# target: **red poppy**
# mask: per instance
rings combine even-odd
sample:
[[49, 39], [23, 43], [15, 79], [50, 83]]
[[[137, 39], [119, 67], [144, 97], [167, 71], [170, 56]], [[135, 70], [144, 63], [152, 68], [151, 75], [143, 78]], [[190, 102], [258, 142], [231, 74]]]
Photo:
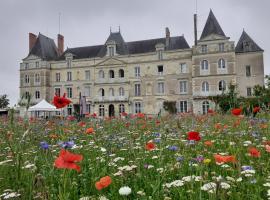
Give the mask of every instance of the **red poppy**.
[[241, 108], [236, 108], [232, 109], [231, 113], [236, 116], [239, 116], [241, 114], [242, 110]]
[[253, 108], [253, 113], [256, 113], [260, 111], [260, 107], [257, 106]]
[[205, 140], [204, 145], [210, 147], [213, 145], [213, 142], [209, 140], [207, 141], [206, 142]]
[[137, 116], [139, 118], [144, 118], [146, 116], [142, 113], [137, 113], [136, 117]]
[[125, 112], [122, 112], [121, 114], [122, 116], [126, 116], [129, 115]]
[[250, 147], [248, 151], [250, 155], [250, 156], [255, 157], [256, 157], [256, 158], [261, 156], [261, 155], [260, 151], [256, 148], [255, 147], [251, 147], [251, 149]]
[[98, 181], [95, 183], [95, 186], [97, 190], [100, 190], [107, 187], [111, 184], [112, 180], [111, 180], [110, 176], [107, 176], [103, 177]]
[[128, 121], [125, 125], [125, 127], [129, 127], [130, 125], [130, 123]]
[[76, 162], [82, 161], [83, 157], [82, 155], [70, 153], [70, 152], [64, 149], [63, 148], [60, 152], [59, 157], [55, 159], [54, 166], [57, 168], [64, 168], [77, 170], [79, 173], [80, 169], [80, 166], [77, 165]]
[[148, 142], [145, 146], [146, 149], [150, 151], [155, 149], [155, 144], [152, 142]]
[[236, 160], [235, 156], [228, 155], [224, 156], [217, 154], [214, 155], [214, 156], [216, 163], [221, 164], [219, 163], [223, 163], [236, 162]]
[[62, 97], [55, 95], [53, 99], [53, 103], [56, 107], [57, 109], [66, 107], [68, 105], [72, 102], [64, 96], [66, 96], [65, 92], [63, 96], [64, 97]]
[[188, 140], [193, 140], [197, 141], [201, 140], [200, 133], [199, 132], [191, 131], [192, 132], [188, 132]]
[[88, 134], [93, 134], [94, 133], [94, 129], [91, 127], [87, 129], [86, 132]]
[[210, 109], [208, 109], [208, 114], [214, 114], [214, 110]]

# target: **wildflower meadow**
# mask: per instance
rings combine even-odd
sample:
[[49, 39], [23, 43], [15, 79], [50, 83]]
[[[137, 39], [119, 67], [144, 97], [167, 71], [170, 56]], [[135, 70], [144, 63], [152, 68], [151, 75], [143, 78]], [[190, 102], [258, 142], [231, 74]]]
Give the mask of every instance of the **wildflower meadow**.
[[150, 117], [141, 113], [137, 115], [127, 115], [116, 118], [99, 119], [95, 116], [91, 115], [79, 121], [72, 117], [66, 119], [56, 118], [48, 120], [3, 118], [0, 122], [0, 199], [50, 199], [69, 200], [112, 199], [149, 200], [192, 199], [249, 200], [270, 199], [270, 151], [269, 114], [263, 110], [254, 117], [247, 117], [236, 111], [223, 115], [212, 112], [205, 115], [197, 116], [190, 113], [157, 117]]

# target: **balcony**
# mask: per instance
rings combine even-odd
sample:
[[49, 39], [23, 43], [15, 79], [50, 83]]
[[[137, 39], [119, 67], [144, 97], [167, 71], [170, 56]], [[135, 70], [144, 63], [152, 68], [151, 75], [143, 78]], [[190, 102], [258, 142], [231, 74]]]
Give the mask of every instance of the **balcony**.
[[196, 99], [196, 97], [200, 98], [201, 97], [214, 96], [223, 94], [222, 93], [222, 91], [213, 91], [205, 92], [199, 91], [197, 92], [193, 92], [193, 95]]
[[103, 84], [118, 83], [125, 83], [129, 82], [127, 78], [109, 78], [107, 79], [97, 79], [95, 82], [95, 84]]
[[129, 100], [130, 99], [126, 96], [114, 96], [106, 97], [96, 96], [94, 99], [95, 102], [104, 102], [102, 103], [111, 102], [124, 102]]

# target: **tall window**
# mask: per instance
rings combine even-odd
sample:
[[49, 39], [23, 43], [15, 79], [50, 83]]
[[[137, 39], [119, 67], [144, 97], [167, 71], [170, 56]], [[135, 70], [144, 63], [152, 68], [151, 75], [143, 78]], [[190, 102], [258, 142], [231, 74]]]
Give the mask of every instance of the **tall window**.
[[40, 83], [40, 74], [35, 74], [35, 83]]
[[180, 104], [179, 111], [180, 113], [184, 113], [188, 111], [187, 102], [188, 101], [180, 101], [179, 104]]
[[85, 80], [90, 80], [90, 70], [86, 70], [85, 73]]
[[133, 69], [135, 69], [135, 77], [140, 77], [140, 68], [141, 67], [137, 66]]
[[227, 68], [226, 67], [226, 64], [224, 59], [219, 59], [218, 62], [218, 68], [223, 69]]
[[67, 98], [72, 98], [72, 94], [73, 96], [72, 92], [72, 88], [71, 87], [67, 87]]
[[108, 47], [109, 52], [109, 56], [114, 56], [115, 52], [114, 51], [114, 47]]
[[125, 112], [125, 108], [124, 104], [119, 104], [119, 112], [120, 114], [124, 112]]
[[204, 70], [208, 70], [208, 61], [207, 60], [203, 60], [202, 62], [201, 60], [201, 69]]
[[125, 94], [124, 93], [124, 89], [125, 88], [121, 87], [119, 89], [119, 96], [124, 96]]
[[158, 75], [163, 75], [163, 65], [159, 65], [158, 67], [157, 65], [158, 71]]
[[100, 96], [103, 97], [105, 96], [105, 91], [102, 87], [99, 91]]
[[113, 70], [109, 70], [109, 78], [114, 78], [114, 71]]
[[38, 61], [35, 63], [37, 69], [38, 67], [39, 69], [39, 62]]
[[27, 100], [30, 96], [30, 94], [27, 90], [25, 93], [25, 97]]
[[142, 106], [141, 102], [135, 102], [134, 105], [134, 109], [135, 113], [141, 113], [142, 111]]
[[165, 91], [164, 86], [164, 82], [159, 82], [158, 85], [158, 93], [160, 94], [164, 94], [164, 89]]
[[115, 89], [111, 88], [109, 90], [109, 96], [114, 96], [114, 90]]
[[180, 81], [180, 94], [186, 94], [187, 92], [187, 81]]
[[247, 89], [247, 96], [252, 96], [252, 89], [253, 88], [249, 87]]
[[142, 85], [138, 84], [135, 84], [135, 96], [140, 96], [141, 94], [141, 87], [140, 86]]
[[84, 89], [84, 96], [89, 97], [90, 97], [90, 86], [85, 86]]
[[72, 81], [72, 72], [67, 72], [67, 81]]
[[202, 45], [201, 48], [202, 53], [207, 53], [208, 49], [207, 51], [207, 45]]
[[202, 91], [205, 92], [209, 92], [209, 86], [208, 82], [204, 81], [202, 84]]
[[27, 83], [27, 85], [30, 81], [29, 75], [25, 75], [25, 83]]
[[180, 66], [180, 73], [187, 73], [188, 71], [187, 72], [187, 67], [186, 63], [181, 63]]
[[70, 68], [71, 68], [71, 59], [67, 59], [67, 67]]
[[210, 106], [209, 107], [209, 102], [208, 101], [204, 101], [202, 104], [202, 108], [203, 114], [207, 114]]
[[226, 82], [224, 80], [220, 80], [222, 81], [219, 81], [219, 91], [225, 91], [226, 89]]
[[29, 63], [25, 63], [25, 69], [29, 69]]
[[56, 73], [56, 82], [60, 82], [60, 73]]
[[55, 94], [56, 96], [60, 96], [61, 95], [61, 91], [60, 88], [55, 88]]
[[219, 43], [219, 52], [224, 52], [224, 43]]
[[91, 112], [91, 104], [86, 104], [86, 112], [90, 114]]
[[72, 115], [72, 105], [68, 105], [67, 107], [67, 111], [68, 115]]
[[103, 70], [100, 70], [99, 73], [99, 79], [101, 79], [105, 78], [105, 75]]
[[251, 66], [247, 65], [246, 68], [246, 76], [249, 77], [251, 76]]
[[105, 116], [105, 112], [104, 105], [99, 105], [99, 116], [105, 117], [103, 116]]
[[120, 78], [124, 78], [124, 71], [125, 70], [121, 69], [119, 71], [119, 76]]
[[40, 99], [40, 91], [36, 91], [35, 93], [35, 97], [36, 99]]
[[158, 50], [158, 58], [159, 60], [163, 60], [163, 50]]

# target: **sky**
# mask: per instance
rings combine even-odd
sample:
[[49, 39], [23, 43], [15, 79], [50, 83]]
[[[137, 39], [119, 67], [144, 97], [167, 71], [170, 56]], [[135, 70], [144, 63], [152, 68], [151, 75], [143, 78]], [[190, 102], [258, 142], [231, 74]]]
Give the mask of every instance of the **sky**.
[[[175, 36], [184, 35], [190, 46], [194, 45], [193, 19], [193, 15], [196, 11], [196, 0], [0, 0], [0, 45], [0, 95], [7, 94], [10, 101], [10, 107], [18, 102], [19, 98], [19, 66], [22, 61], [28, 54], [29, 49], [28, 42], [28, 33], [31, 32], [35, 34], [41, 33], [56, 40], [57, 35], [59, 32], [59, 12], [60, 14], [60, 32], [65, 38], [65, 48], [103, 44], [109, 35], [111, 26], [113, 32], [118, 31], [118, 27], [120, 26], [122, 36], [126, 42], [130, 41], [141, 40], [165, 37], [165, 27], [169, 27], [171, 36]], [[269, 24], [270, 16], [270, 0], [197, 0], [198, 26], [198, 38], [202, 31], [209, 13], [210, 9], [212, 9], [224, 32], [236, 45], [244, 29], [264, 51], [264, 60], [265, 74], [270, 74], [270, 41], [269, 37], [270, 28]]]

